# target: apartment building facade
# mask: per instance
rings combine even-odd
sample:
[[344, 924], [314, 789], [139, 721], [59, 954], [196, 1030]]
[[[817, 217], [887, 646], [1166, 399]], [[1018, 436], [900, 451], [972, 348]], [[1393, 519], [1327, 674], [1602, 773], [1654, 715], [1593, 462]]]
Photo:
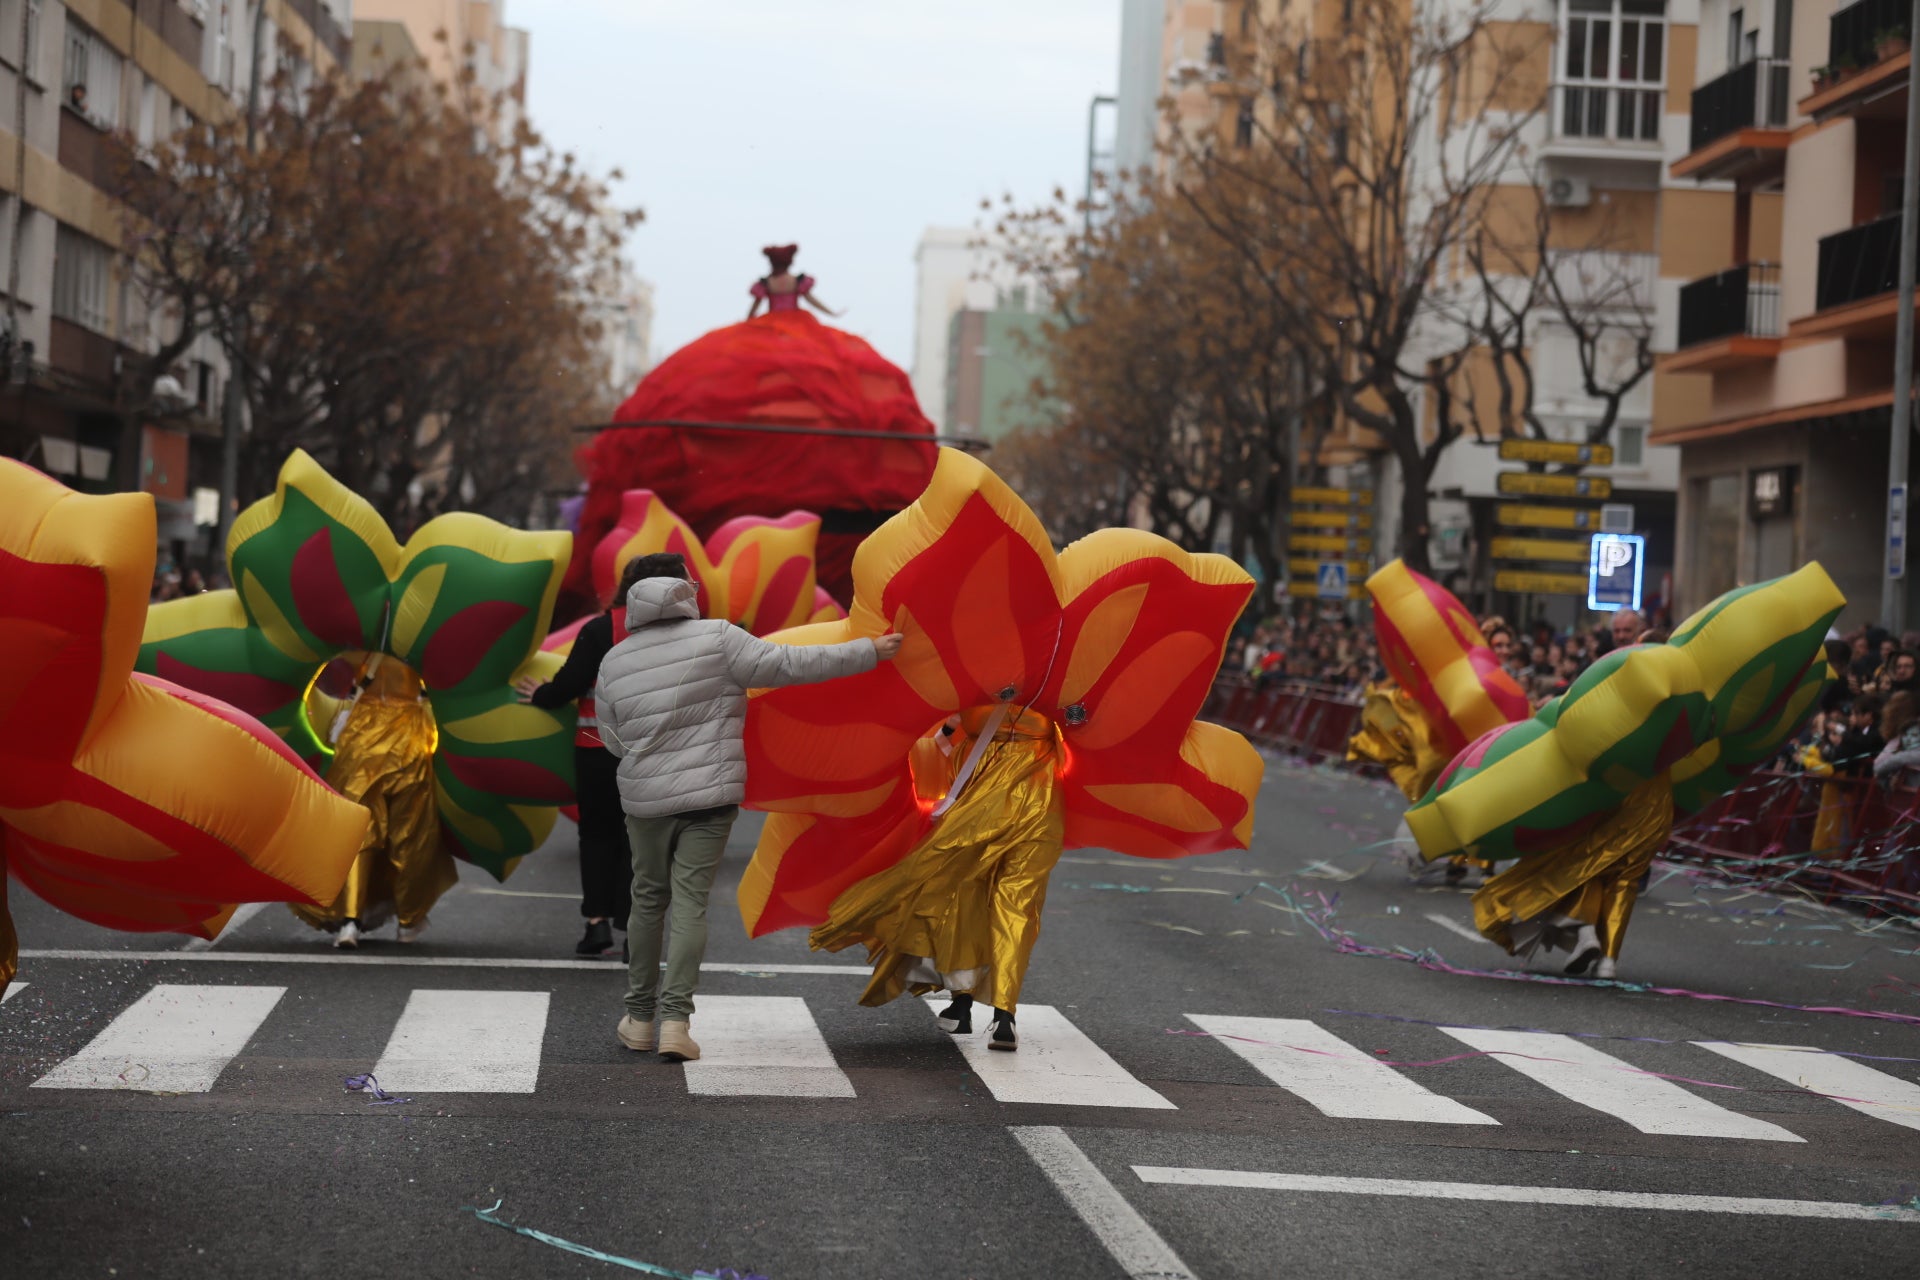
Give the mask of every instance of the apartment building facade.
[[349, 0], [0, 0], [0, 233], [6, 379], [0, 387], [0, 454], [25, 460], [82, 490], [146, 489], [159, 503], [161, 539], [182, 556], [204, 557], [218, 518], [220, 435], [228, 369], [215, 343], [203, 337], [152, 388], [134, 385], [140, 356], [158, 349], [168, 317], [148, 314], [125, 271], [122, 213], [105, 189], [108, 135], [123, 130], [141, 145], [154, 145], [195, 119], [216, 118], [244, 103], [259, 35], [261, 76], [272, 77], [286, 49], [295, 80], [344, 63], [349, 51]]
[[1682, 596], [1695, 604], [1738, 584], [1762, 580], [1818, 559], [1850, 599], [1849, 622], [1875, 618], [1887, 548], [1888, 455], [1905, 118], [1911, 63], [1906, 0], [1738, 2], [1703, 0], [1693, 126], [1687, 151], [1670, 165], [1676, 177], [1732, 187], [1734, 205], [1713, 238], [1725, 251], [1680, 292], [1676, 349], [1664, 367], [1698, 377], [1703, 393], [1660, 415], [1656, 437], [1681, 449], [1680, 555]]

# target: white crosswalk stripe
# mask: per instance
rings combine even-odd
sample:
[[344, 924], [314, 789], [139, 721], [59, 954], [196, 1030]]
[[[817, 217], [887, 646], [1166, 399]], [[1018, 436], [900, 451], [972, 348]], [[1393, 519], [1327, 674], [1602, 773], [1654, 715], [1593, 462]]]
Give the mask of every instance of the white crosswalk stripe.
[[1702, 1041], [1698, 1046], [1803, 1088], [1829, 1096], [1829, 1100], [1881, 1121], [1920, 1130], [1920, 1086], [1849, 1058], [1804, 1047]]
[[1268, 1078], [1331, 1117], [1457, 1124], [1498, 1125], [1499, 1121], [1435, 1093], [1390, 1067], [1376, 1061], [1309, 1020], [1189, 1014], [1187, 1019], [1241, 1057]]
[[278, 986], [214, 986], [163, 984], [154, 987], [112, 1021], [89, 1045], [34, 1082], [34, 1088], [81, 1089], [123, 1089], [148, 1092], [208, 1092], [229, 1063], [243, 1049], [280, 1000], [286, 989]]
[[25, 989], [29, 984], [25, 982], [14, 981], [6, 988], [4, 992], [0, 992], [0, 1004], [4, 1004]]
[[1672, 1082], [1646, 1073], [1573, 1037], [1551, 1033], [1450, 1028], [1440, 1030], [1478, 1050], [1492, 1054], [1501, 1063], [1581, 1105], [1617, 1117], [1643, 1133], [1796, 1142], [1805, 1140], [1782, 1128], [1704, 1100]]
[[698, 1095], [854, 1098], [853, 1082], [841, 1071], [803, 998], [772, 996], [699, 996], [693, 1026], [703, 1057], [684, 1067], [688, 1092]]
[[[286, 987], [160, 984], [139, 997], [88, 1043], [33, 1083], [37, 1089], [106, 1089], [174, 1093], [211, 1091], [281, 1002]], [[1439, 1091], [1462, 1076], [1442, 1068], [1420, 1073], [1383, 1062], [1310, 1019], [1188, 1014], [1186, 1020], [1271, 1082], [1331, 1118], [1498, 1127], [1502, 1121]], [[406, 1093], [536, 1093], [539, 1084], [552, 992], [414, 989], [371, 1070], [384, 1089]], [[1744, 1095], [1732, 1088], [1707, 1095], [1601, 1050], [1584, 1040], [1552, 1033], [1441, 1027], [1436, 1029], [1577, 1106], [1604, 1113], [1646, 1134], [1788, 1142], [1806, 1141], [1786, 1127], [1736, 1111]], [[853, 1099], [859, 1093], [803, 996], [709, 995], [701, 997], [693, 1029], [704, 1056], [683, 1068], [685, 1090], [694, 1096]], [[1015, 1054], [989, 1050], [990, 1012], [976, 1006], [973, 1034], [937, 1039], [952, 1043], [993, 1099], [1014, 1104], [1174, 1110], [1176, 1105], [1133, 1073], [1055, 1006], [1027, 1004], [1019, 1012], [1020, 1047]], [[1920, 1131], [1920, 1085], [1897, 1065], [1875, 1065], [1808, 1047], [1701, 1041], [1669, 1052], [1710, 1052], [1703, 1066], [1663, 1067], [1727, 1085], [1712, 1068], [1728, 1059], [1882, 1123]], [[1194, 1055], [1219, 1053], [1192, 1039]]]
[[[1012, 1054], [988, 1048], [991, 1015], [981, 1006], [975, 1007], [973, 1034], [953, 1037], [968, 1063], [999, 1102], [1176, 1110], [1175, 1105], [1134, 1077], [1053, 1006], [1021, 1004], [1016, 1014], [1020, 1048]], [[943, 1002], [937, 997], [927, 1002], [931, 1008]]]
[[533, 1093], [536, 1087], [550, 999], [548, 991], [413, 990], [412, 994], [373, 1073], [381, 1086], [390, 1091], [498, 1093]]

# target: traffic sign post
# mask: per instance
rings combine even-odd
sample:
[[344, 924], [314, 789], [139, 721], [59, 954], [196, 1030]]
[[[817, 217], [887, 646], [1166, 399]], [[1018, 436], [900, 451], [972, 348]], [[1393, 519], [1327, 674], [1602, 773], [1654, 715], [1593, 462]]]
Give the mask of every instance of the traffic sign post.
[[1907, 521], [1906, 502], [1907, 486], [1903, 484], [1890, 485], [1888, 495], [1887, 577], [1892, 580], [1901, 580], [1905, 577], [1906, 554], [1905, 542]]
[[1588, 586], [1588, 607], [1594, 611], [1639, 610], [1642, 604], [1645, 553], [1644, 538], [1637, 535], [1598, 534], [1592, 540]]
[[1343, 562], [1323, 562], [1318, 565], [1317, 592], [1318, 599], [1344, 600], [1348, 598], [1349, 592], [1347, 568]]
[[1607, 478], [1517, 471], [1504, 471], [1497, 474], [1497, 491], [1502, 494], [1583, 498], [1603, 501], [1612, 495], [1611, 482]]
[[1570, 529], [1586, 532], [1596, 531], [1602, 527], [1603, 509], [1570, 507], [1554, 507], [1517, 504], [1501, 504], [1496, 507], [1495, 523], [1504, 527]]
[[1501, 440], [1498, 447], [1498, 458], [1503, 461], [1509, 461], [1580, 466], [1611, 466], [1615, 460], [1612, 445], [1602, 444], [1586, 444], [1534, 439], [1510, 438]]

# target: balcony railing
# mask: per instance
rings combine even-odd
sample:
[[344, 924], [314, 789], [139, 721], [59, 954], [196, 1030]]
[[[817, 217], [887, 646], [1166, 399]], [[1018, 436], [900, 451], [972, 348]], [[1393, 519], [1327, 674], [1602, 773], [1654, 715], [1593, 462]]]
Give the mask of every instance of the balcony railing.
[[1748, 61], [1693, 91], [1691, 101], [1690, 151], [1697, 151], [1743, 128], [1784, 128], [1788, 120], [1789, 66], [1785, 59], [1762, 58]]
[[1901, 217], [1897, 213], [1824, 237], [1819, 243], [1816, 307], [1823, 310], [1887, 293], [1896, 288]]
[[1683, 349], [1708, 341], [1741, 336], [1772, 338], [1781, 336], [1779, 267], [1776, 263], [1747, 263], [1685, 285], [1679, 291], [1678, 346]]
[[1838, 66], [1849, 61], [1856, 68], [1866, 68], [1878, 62], [1876, 44], [1882, 33], [1906, 29], [1912, 16], [1909, 0], [1857, 0], [1857, 2], [1835, 11], [1830, 16], [1829, 53], [1830, 65]]
[[1659, 143], [1664, 91], [1660, 86], [1641, 86], [1569, 83], [1553, 85], [1552, 133], [1558, 138], [1630, 143]]

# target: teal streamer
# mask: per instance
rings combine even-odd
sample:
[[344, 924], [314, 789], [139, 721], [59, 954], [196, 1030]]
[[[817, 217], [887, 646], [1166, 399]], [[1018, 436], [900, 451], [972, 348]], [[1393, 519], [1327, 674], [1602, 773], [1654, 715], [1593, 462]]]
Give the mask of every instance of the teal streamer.
[[[472, 1213], [481, 1221], [567, 1252], [645, 1274], [675, 1280], [712, 1280], [719, 1275], [738, 1275], [730, 1271], [719, 1273], [703, 1271], [688, 1273], [625, 1257], [614, 1255], [531, 1228], [507, 1222], [496, 1216], [504, 1201], [498, 1199], [495, 1205], [483, 1210], [472, 1206], [462, 1206], [462, 1211]], [[761, 1277], [741, 1277], [740, 1280], [765, 1280]]]

